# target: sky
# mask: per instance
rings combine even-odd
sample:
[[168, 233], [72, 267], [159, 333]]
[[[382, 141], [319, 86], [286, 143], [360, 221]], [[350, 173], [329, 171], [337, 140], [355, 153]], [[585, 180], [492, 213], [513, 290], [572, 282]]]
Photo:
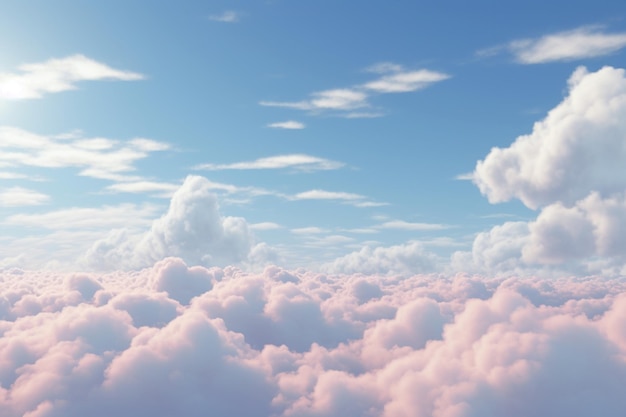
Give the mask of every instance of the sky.
[[397, 1], [178, 1], [112, 0], [107, 2], [27, 0], [2, 4], [0, 28], [0, 415], [29, 417], [207, 415], [309, 416], [458, 417], [511, 415], [621, 416], [626, 405], [617, 387], [626, 382], [625, 286], [626, 258], [626, 9], [620, 1], [431, 2]]

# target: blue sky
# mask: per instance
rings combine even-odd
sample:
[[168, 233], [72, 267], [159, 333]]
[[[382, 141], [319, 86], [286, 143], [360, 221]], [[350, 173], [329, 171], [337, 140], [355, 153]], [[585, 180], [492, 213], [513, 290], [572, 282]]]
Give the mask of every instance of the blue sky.
[[[0, 135], [0, 229], [0, 266], [73, 269], [136, 268], [169, 254], [209, 265], [233, 261], [248, 267], [276, 262], [291, 267], [330, 267], [334, 261], [366, 249], [383, 251], [387, 260], [371, 270], [421, 272], [449, 270], [453, 253], [476, 251], [479, 234], [536, 223], [544, 208], [561, 202], [569, 209], [597, 190], [605, 200], [621, 189], [606, 190], [596, 182], [570, 202], [558, 197], [535, 204], [508, 184], [510, 197], [498, 199], [493, 174], [472, 174], [478, 161], [485, 159], [493, 147], [507, 148], [573, 92], [567, 81], [581, 65], [592, 74], [606, 66], [623, 68], [626, 28], [623, 3], [617, 2], [458, 2], [423, 4], [409, 1], [385, 2], [190, 1], [155, 4], [143, 1], [78, 2], [21, 1], [5, 4], [0, 19]], [[174, 203], [170, 199], [189, 175], [204, 177], [179, 192], [183, 213], [176, 225], [188, 231], [155, 253], [113, 256], [123, 240], [145, 242], [161, 215], [163, 236], [170, 236]], [[534, 271], [559, 264], [567, 272], [599, 272], [590, 264], [604, 258], [617, 271], [624, 263], [608, 250], [587, 251], [585, 267], [568, 265], [568, 257], [539, 256], [525, 246], [515, 253], [520, 260], [512, 269]], [[223, 246], [210, 246], [222, 238], [188, 232], [200, 221], [229, 230], [228, 218], [237, 218], [241, 255], [221, 257], [208, 252], [228, 253], [232, 236], [226, 233]], [[206, 192], [216, 196], [217, 211], [197, 209], [192, 196]], [[94, 259], [103, 245], [108, 249], [106, 263]], [[409, 263], [390, 248], [408, 250]], [[188, 253], [186, 247], [206, 248], [207, 254]]]

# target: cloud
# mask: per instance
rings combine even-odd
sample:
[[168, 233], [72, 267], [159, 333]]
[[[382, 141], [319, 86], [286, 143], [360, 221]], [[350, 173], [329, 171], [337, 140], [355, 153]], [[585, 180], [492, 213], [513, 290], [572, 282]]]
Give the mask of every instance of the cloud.
[[387, 247], [379, 247], [373, 248], [369, 246], [365, 246], [359, 250], [338, 258], [332, 262], [325, 264], [322, 268], [326, 271], [334, 273], [342, 273], [351, 274], [355, 273], [376, 274], [398, 274], [407, 275], [429, 272], [433, 272], [439, 269], [438, 264], [439, 260], [434, 254], [426, 252], [420, 243], [416, 242], [410, 242], [406, 244]]
[[157, 192], [159, 196], [169, 198], [180, 186], [180, 184], [169, 183], [165, 182], [160, 182], [141, 180], [143, 181], [132, 181], [113, 184], [106, 187], [105, 189], [109, 191], [115, 192], [138, 193], [152, 193]]
[[21, 226], [31, 228], [42, 228], [54, 230], [60, 230], [77, 229], [81, 230], [90, 229], [112, 229], [110, 228], [145, 226], [150, 224], [151, 220], [159, 210], [158, 206], [147, 204], [140, 206], [126, 203], [115, 206], [104, 206], [100, 208], [76, 207], [35, 214], [16, 214], [8, 216], [2, 223], [6, 225]]
[[626, 189], [626, 171], [624, 163], [626, 159], [626, 80], [624, 69], [605, 67], [596, 72], [590, 73], [583, 68], [577, 69], [571, 77], [569, 95], [542, 120], [535, 124], [532, 133], [518, 137], [512, 145], [506, 148], [493, 148], [484, 160], [478, 162], [472, 179], [492, 203], [503, 202], [517, 197], [527, 206], [534, 209], [559, 201], [569, 206], [594, 191], [606, 196]]
[[626, 33], [606, 33], [602, 31], [602, 27], [581, 27], [573, 30], [556, 33], [533, 39], [524, 39], [513, 41], [507, 47], [514, 55], [517, 61], [524, 64], [535, 64], [559, 61], [571, 61], [607, 55], [626, 47]]
[[300, 130], [305, 128], [305, 125], [302, 123], [297, 121], [289, 120], [290, 121], [272, 123], [267, 125], [268, 127], [281, 129], [294, 130]]
[[293, 200], [348, 200], [348, 201], [364, 199], [365, 197], [361, 195], [352, 193], [342, 192], [337, 192], [322, 190], [317, 189], [299, 193], [293, 196]]
[[131, 273], [117, 273], [93, 275], [1, 270], [0, 311], [4, 335], [0, 340], [0, 414], [10, 416], [159, 416], [173, 413], [191, 416], [205, 415], [209, 408], [215, 415], [278, 416], [453, 416], [477, 417], [507, 411], [507, 416], [562, 415], [577, 417], [599, 414], [609, 417], [621, 416], [626, 405], [620, 384], [626, 377], [626, 333], [622, 325], [626, 317], [626, 285], [623, 279], [578, 278], [550, 279], [528, 278], [502, 279], [463, 276], [417, 275], [402, 277], [321, 274], [301, 269], [292, 271], [270, 266], [261, 273], [245, 273], [235, 268], [188, 267], [179, 259], [167, 258], [144, 270]]
[[251, 224], [250, 227], [253, 230], [258, 230], [262, 231], [269, 230], [274, 230], [283, 228], [283, 226], [273, 222], [263, 222], [259, 223]]
[[124, 229], [113, 230], [107, 237], [94, 243], [85, 256], [86, 263], [95, 269], [106, 270], [122, 266], [131, 269], [143, 268], [167, 256], [178, 256], [191, 263], [209, 265], [223, 265], [246, 262], [255, 244], [250, 228], [245, 219], [236, 217], [223, 217], [219, 212], [217, 198], [211, 191], [211, 182], [200, 176], [189, 176], [173, 195], [168, 210], [162, 217], [153, 221], [150, 230], [141, 234], [136, 234]]
[[400, 72], [390, 75], [386, 75], [379, 79], [365, 84], [364, 88], [380, 93], [397, 93], [412, 92], [426, 87], [434, 83], [449, 79], [450, 75], [428, 70], [419, 70], [415, 71]]
[[388, 203], [382, 203], [367, 201], [365, 196], [359, 194], [344, 192], [329, 191], [325, 190], [316, 189], [302, 192], [301, 192], [291, 196], [285, 196], [290, 200], [335, 200], [342, 201], [346, 204], [349, 204], [359, 208], [376, 207], [388, 205]]
[[0, 100], [17, 100], [41, 98], [45, 94], [77, 89], [76, 84], [82, 81], [109, 80], [121, 80], [125, 81], [140, 80], [144, 78], [142, 74], [114, 69], [104, 64], [81, 55], [74, 55], [59, 59], [51, 59], [42, 63], [24, 64], [18, 67], [21, 73], [0, 73]]
[[50, 196], [36, 191], [17, 186], [1, 189], [0, 190], [0, 207], [34, 206], [44, 204], [50, 200]]
[[370, 106], [367, 102], [367, 93], [353, 89], [333, 89], [312, 93], [312, 97], [309, 101], [289, 102], [260, 101], [261, 106], [276, 107], [283, 107], [304, 110], [351, 110]]
[[0, 164], [4, 162], [13, 166], [28, 166], [52, 169], [67, 168], [76, 168], [80, 169], [79, 175], [117, 181], [121, 180], [136, 181], [138, 177], [126, 176], [127, 173], [136, 169], [134, 165], [136, 161], [146, 158], [151, 152], [169, 149], [169, 144], [142, 138], [129, 140], [125, 142], [106, 138], [84, 138], [73, 135], [71, 137], [47, 136], [36, 134], [14, 127], [0, 126]]
[[239, 21], [240, 19], [240, 14], [235, 11], [229, 10], [224, 12], [220, 14], [209, 15], [209, 20], [225, 23], [235, 23]]
[[345, 118], [364, 118], [379, 117], [383, 115], [380, 111], [354, 111], [371, 107], [369, 100], [372, 94], [400, 93], [413, 92], [451, 77], [444, 73], [428, 70], [405, 70], [402, 66], [391, 63], [379, 63], [369, 68], [368, 72], [384, 74], [379, 78], [366, 83], [347, 88], [330, 89], [312, 93], [310, 99], [292, 102], [274, 101], [261, 101], [259, 105], [273, 107], [281, 107], [314, 112], [330, 111], [337, 112]]
[[385, 222], [375, 227], [382, 229], [407, 230], [405, 231], [425, 231], [442, 230], [450, 228], [451, 226], [443, 224], [429, 223], [419, 223], [409, 222], [398, 220], [391, 221]]
[[474, 242], [472, 252], [456, 252], [451, 262], [456, 270], [472, 270], [482, 273], [512, 274], [569, 275], [600, 274], [610, 276], [622, 275], [626, 269], [626, 258], [623, 253], [624, 240], [622, 236], [626, 228], [626, 171], [623, 163], [626, 158], [626, 82], [624, 70], [605, 67], [591, 74], [583, 68], [577, 69], [569, 79], [570, 91], [568, 96], [541, 121], [536, 123], [531, 134], [518, 137], [508, 149], [493, 148], [483, 161], [479, 161], [473, 174], [473, 180], [492, 203], [518, 198], [529, 208], [540, 209], [536, 219], [529, 222], [508, 222], [478, 235]]
[[217, 170], [246, 170], [269, 169], [280, 169], [291, 168], [300, 171], [332, 170], [341, 168], [346, 165], [341, 162], [334, 161], [304, 154], [288, 154], [262, 158], [252, 161], [240, 162], [228, 164], [203, 164], [195, 167], [193, 169], [214, 171]]

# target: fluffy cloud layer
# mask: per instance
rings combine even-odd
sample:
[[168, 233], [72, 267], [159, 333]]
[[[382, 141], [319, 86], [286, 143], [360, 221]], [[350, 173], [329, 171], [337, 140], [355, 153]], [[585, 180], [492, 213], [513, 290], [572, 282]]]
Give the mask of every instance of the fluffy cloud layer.
[[2, 282], [0, 300], [0, 415], [37, 417], [214, 415], [279, 416], [450, 416], [469, 417], [486, 415], [622, 416], [626, 403], [621, 389], [626, 378], [626, 284], [623, 280], [587, 279], [491, 279], [475, 277], [414, 276], [402, 279], [376, 276], [322, 275], [305, 271], [287, 271], [272, 266], [260, 274], [248, 274], [234, 268], [187, 267], [180, 259], [168, 258], [141, 272], [104, 275], [58, 275], [11, 270], [0, 272]]

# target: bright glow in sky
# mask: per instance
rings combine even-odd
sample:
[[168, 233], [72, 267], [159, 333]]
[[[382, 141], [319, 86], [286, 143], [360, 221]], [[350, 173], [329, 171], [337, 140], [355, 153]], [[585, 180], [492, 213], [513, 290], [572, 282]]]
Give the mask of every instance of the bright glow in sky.
[[[0, 414], [37, 416], [117, 414], [145, 405], [140, 399], [123, 396], [124, 364], [137, 367], [137, 383], [144, 377], [133, 350], [141, 344], [159, 357], [158, 340], [200, 326], [222, 342], [214, 366], [226, 367], [259, 391], [258, 415], [436, 416], [513, 415], [576, 415], [597, 410], [545, 402], [532, 409], [486, 387], [550, 384], [536, 371], [557, 372], [550, 353], [567, 330], [597, 335], [596, 352], [626, 356], [623, 335], [612, 328], [625, 309], [621, 289], [607, 289], [608, 278], [620, 287], [626, 268], [626, 9], [620, 1], [451, 2], [445, 5], [410, 1], [178, 1], [7, 1], [0, 16], [0, 274], [2, 332], [39, 331], [43, 314], [52, 314], [50, 327], [83, 314], [119, 314], [118, 324], [111, 323], [111, 346], [55, 333], [27, 355], [16, 356], [0, 345]], [[459, 323], [482, 309], [496, 312], [489, 322], [509, 326], [507, 343], [522, 347], [500, 364], [478, 357], [476, 367], [493, 373], [476, 376], [467, 363], [454, 365], [451, 392], [433, 394], [434, 379], [413, 400], [407, 392], [416, 384], [412, 375], [391, 390], [385, 381], [394, 379], [393, 361], [421, 363], [428, 358], [461, 356], [479, 338], [505, 337], [486, 325], [464, 334]], [[64, 393], [34, 395], [28, 384], [46, 368], [35, 364], [55, 349], [76, 361], [92, 360], [94, 403], [69, 402]], [[546, 350], [524, 350], [524, 325], [512, 318], [515, 307], [534, 318], [528, 330]], [[430, 288], [417, 302], [402, 297], [401, 279]], [[261, 310], [245, 315], [221, 298], [241, 297]], [[182, 352], [157, 372], [185, 372]], [[288, 318], [291, 311], [311, 326], [311, 334], [302, 334]], [[360, 402], [352, 408], [330, 393], [340, 389]], [[622, 359], [616, 360], [615, 382], [626, 383]], [[415, 335], [404, 339], [400, 328], [416, 324]], [[247, 414], [218, 401], [219, 410]], [[432, 327], [415, 318], [421, 314], [434, 318]], [[88, 326], [71, 332], [77, 338], [89, 333]], [[119, 401], [108, 410], [103, 405], [109, 397]], [[201, 412], [172, 406], [183, 415]], [[610, 410], [625, 409], [616, 399]], [[428, 340], [437, 340], [437, 347], [426, 349]], [[180, 272], [181, 283], [167, 281]], [[239, 287], [230, 281], [247, 276]], [[462, 388], [463, 377], [475, 386]], [[257, 324], [269, 334], [254, 333]]]

